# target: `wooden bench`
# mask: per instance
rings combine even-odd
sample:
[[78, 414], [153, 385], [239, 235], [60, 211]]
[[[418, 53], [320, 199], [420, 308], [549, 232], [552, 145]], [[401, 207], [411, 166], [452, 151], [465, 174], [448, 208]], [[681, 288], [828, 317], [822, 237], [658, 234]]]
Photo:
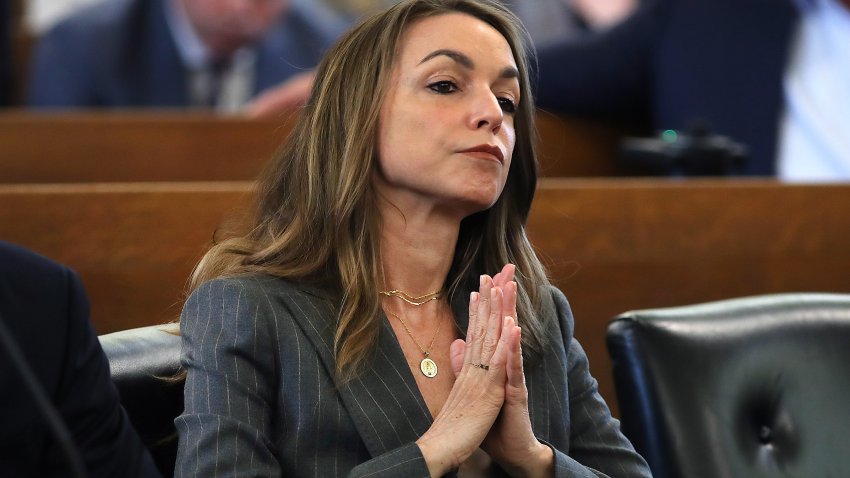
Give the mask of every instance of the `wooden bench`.
[[[253, 180], [291, 131], [295, 117], [285, 117], [272, 121], [216, 116], [210, 114], [170, 112], [101, 112], [31, 113], [17, 112], [0, 113], [0, 183], [56, 183], [166, 181], [226, 181]], [[596, 123], [561, 118], [542, 112], [539, 116], [541, 173], [548, 176], [605, 176], [618, 174], [619, 165], [616, 160], [619, 134], [616, 129]]]
[[[527, 232], [551, 271], [552, 279], [569, 297], [576, 319], [576, 335], [586, 348], [603, 395], [613, 406], [614, 393], [604, 339], [606, 324], [615, 315], [630, 309], [678, 305], [745, 295], [791, 291], [823, 291], [850, 292], [850, 200], [850, 185], [821, 186], [783, 185], [767, 181], [545, 180], [541, 182]], [[21, 244], [74, 267], [82, 275], [91, 299], [93, 319], [100, 333], [177, 319], [188, 275], [216, 233], [239, 219], [241, 209], [248, 201], [252, 182], [214, 183], [69, 184], [65, 185], [0, 185], [0, 238]]]
[[7, 183], [63, 183], [165, 181], [212, 181], [253, 180], [291, 129], [292, 121], [254, 121], [195, 113], [131, 113], [123, 112], [55, 113], [51, 114], [18, 112], [0, 114], [0, 181]]

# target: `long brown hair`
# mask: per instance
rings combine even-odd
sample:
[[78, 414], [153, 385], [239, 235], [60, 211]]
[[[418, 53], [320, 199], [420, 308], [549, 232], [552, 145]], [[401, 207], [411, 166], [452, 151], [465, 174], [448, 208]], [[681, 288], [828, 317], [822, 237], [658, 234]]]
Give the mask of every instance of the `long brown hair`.
[[493, 207], [463, 219], [455, 253], [445, 286], [450, 300], [465, 288], [476, 289], [478, 274], [497, 271], [508, 261], [517, 265], [518, 319], [523, 328], [524, 349], [531, 359], [541, 352], [545, 339], [538, 313], [541, 287], [548, 284], [546, 273], [525, 235], [525, 225], [535, 190], [537, 165], [533, 141], [536, 133], [528, 67], [528, 36], [517, 18], [499, 3], [489, 0], [407, 0], [369, 18], [345, 34], [320, 63], [310, 97], [293, 132], [259, 180], [256, 215], [249, 233], [223, 241], [209, 250], [194, 272], [189, 289], [215, 277], [262, 273], [313, 284], [331, 292], [339, 301], [334, 347], [339, 378], [343, 381], [353, 378], [374, 349], [379, 329], [380, 305], [377, 280], [379, 276], [381, 223], [371, 180], [376, 164], [376, 142], [379, 114], [392, 70], [399, 41], [407, 26], [418, 19], [453, 12], [466, 13], [491, 25], [504, 36], [511, 48], [520, 74], [521, 101], [515, 117], [516, 142], [511, 166], [503, 193]]

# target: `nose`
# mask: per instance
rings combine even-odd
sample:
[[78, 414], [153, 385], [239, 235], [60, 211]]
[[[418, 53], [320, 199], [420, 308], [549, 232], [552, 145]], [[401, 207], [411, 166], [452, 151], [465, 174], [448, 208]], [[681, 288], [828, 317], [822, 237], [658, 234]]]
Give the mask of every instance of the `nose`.
[[487, 91], [475, 96], [472, 109], [469, 118], [469, 128], [476, 129], [489, 128], [494, 134], [498, 133], [501, 128], [504, 118], [504, 112], [501, 107], [497, 97], [488, 89]]

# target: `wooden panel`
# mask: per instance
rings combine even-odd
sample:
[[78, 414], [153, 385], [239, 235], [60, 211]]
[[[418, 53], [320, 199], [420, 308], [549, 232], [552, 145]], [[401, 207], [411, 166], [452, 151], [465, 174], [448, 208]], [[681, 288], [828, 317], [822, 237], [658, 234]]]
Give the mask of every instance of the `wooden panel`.
[[33, 33], [29, 31], [23, 21], [19, 22], [16, 18], [15, 24], [11, 29], [12, 33], [11, 52], [11, 66], [12, 72], [10, 91], [8, 92], [11, 105], [22, 105], [26, 103], [27, 87], [29, 80], [30, 61], [36, 42], [36, 38]]
[[72, 183], [95, 182], [182, 181], [228, 181], [253, 180], [291, 130], [293, 120], [260, 121], [198, 113], [158, 112], [118, 113], [100, 112], [51, 114], [19, 112], [0, 114], [0, 181], [7, 183]]
[[[550, 271], [553, 280], [569, 297], [576, 319], [576, 335], [586, 348], [603, 395], [613, 406], [614, 392], [604, 340], [605, 325], [614, 315], [631, 309], [685, 304], [755, 294], [796, 291], [850, 292], [850, 185], [793, 186], [764, 181], [548, 180], [542, 181], [528, 225], [528, 233]], [[91, 297], [93, 319], [100, 333], [171, 320], [178, 316], [186, 280], [194, 264], [209, 244], [216, 229], [237, 220], [250, 192], [251, 182], [230, 183], [161, 183], [50, 185], [0, 185], [0, 238], [29, 247], [73, 267], [81, 274]]]
[[765, 181], [704, 182], [667, 182], [628, 180], [606, 181], [552, 180], [546, 181], [537, 194], [527, 233], [550, 269], [554, 283], [568, 296], [576, 318], [576, 335], [586, 347], [594, 376], [598, 377], [603, 395], [611, 403], [614, 393], [610, 362], [603, 342], [608, 321], [626, 310], [687, 304], [755, 294], [802, 291], [850, 292], [850, 249], [846, 240], [850, 235], [850, 186], [788, 186]]
[[134, 327], [171, 321], [179, 316], [185, 284], [195, 264], [212, 241], [215, 231], [240, 219], [251, 183], [138, 183], [130, 184], [35, 185], [0, 186], [0, 238], [27, 247], [72, 267], [80, 274], [90, 296], [92, 319], [98, 332], [102, 334]]
[[[156, 112], [72, 112], [57, 114], [14, 112], [0, 113], [0, 183], [134, 182], [139, 181], [230, 181], [253, 180], [291, 131], [295, 118], [289, 117], [271, 121], [259, 121], [236, 117], [224, 117], [208, 114], [160, 111]], [[601, 124], [563, 118], [541, 113], [539, 117], [541, 170], [544, 176], [601, 176], [617, 174], [619, 164], [615, 161], [618, 142], [618, 131]]]
[[629, 171], [619, 162], [620, 140], [626, 129], [595, 121], [557, 116], [540, 110], [537, 116], [537, 123], [539, 140], [537, 144], [538, 159], [540, 164], [539, 176], [544, 177], [600, 177], [629, 175]]

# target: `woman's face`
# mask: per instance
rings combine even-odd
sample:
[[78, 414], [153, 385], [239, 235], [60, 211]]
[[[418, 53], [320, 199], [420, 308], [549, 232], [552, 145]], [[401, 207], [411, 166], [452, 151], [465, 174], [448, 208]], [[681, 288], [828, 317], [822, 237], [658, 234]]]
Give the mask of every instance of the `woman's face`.
[[378, 192], [398, 206], [405, 201], [423, 202], [449, 209], [462, 217], [492, 206], [500, 195], [508, 174], [515, 142], [514, 115], [520, 100], [520, 90], [517, 68], [510, 46], [502, 35], [487, 23], [465, 14], [451, 13], [421, 19], [408, 26], [401, 39], [388, 90], [381, 109], [378, 136], [379, 171], [375, 181]]

